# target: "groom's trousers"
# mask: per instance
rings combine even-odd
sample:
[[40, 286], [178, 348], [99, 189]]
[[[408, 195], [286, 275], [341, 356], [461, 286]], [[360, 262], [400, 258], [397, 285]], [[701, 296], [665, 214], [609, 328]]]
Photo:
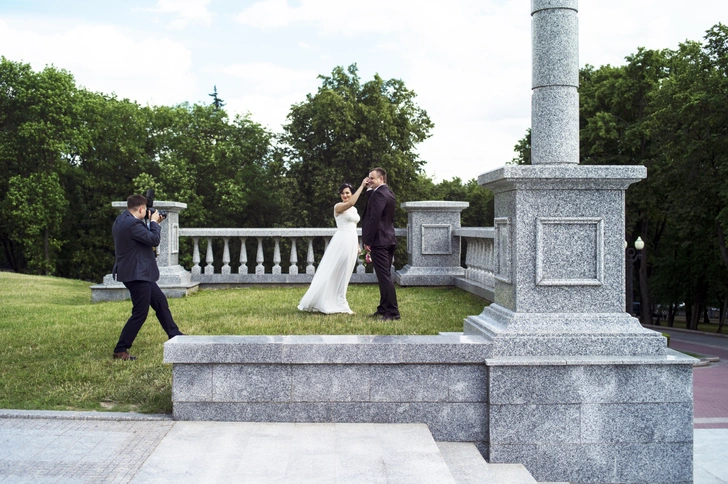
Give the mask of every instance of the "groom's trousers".
[[393, 260], [396, 245], [390, 246], [375, 246], [371, 247], [371, 252], [374, 268], [377, 278], [380, 291], [380, 303], [377, 309], [378, 313], [384, 316], [400, 316], [397, 303], [397, 299], [393, 281], [391, 275], [391, 267]]

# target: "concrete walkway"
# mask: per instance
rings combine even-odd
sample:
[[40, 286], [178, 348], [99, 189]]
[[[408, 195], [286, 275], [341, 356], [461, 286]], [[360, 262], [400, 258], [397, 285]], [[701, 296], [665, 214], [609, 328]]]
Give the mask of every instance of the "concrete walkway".
[[118, 414], [0, 411], [0, 483], [180, 483], [315, 484], [476, 484], [533, 484], [537, 483], [521, 464], [487, 464], [472, 443], [436, 443], [425, 424], [332, 424], [217, 422], [173, 421], [165, 417], [127, 414]]
[[[521, 465], [491, 465], [480, 459], [473, 444], [451, 443], [435, 443], [424, 424], [314, 424], [199, 422], [175, 422], [168, 419], [137, 415], [141, 420], [129, 420], [130, 414], [119, 415], [123, 420], [96, 420], [100, 417], [115, 419], [118, 414], [77, 414], [64, 418], [51, 412], [14, 412], [0, 411], [0, 483], [214, 483], [223, 482], [266, 483], [305, 483], [522, 484], [535, 482]], [[728, 464], [726, 460], [728, 429], [696, 429], [694, 435], [694, 484], [728, 484]]]

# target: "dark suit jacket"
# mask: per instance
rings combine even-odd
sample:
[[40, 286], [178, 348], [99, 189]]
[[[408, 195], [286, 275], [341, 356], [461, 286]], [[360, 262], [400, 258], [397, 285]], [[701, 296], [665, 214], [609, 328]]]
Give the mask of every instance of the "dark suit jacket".
[[113, 225], [112, 231], [115, 245], [116, 261], [113, 272], [119, 282], [142, 281], [156, 282], [159, 278], [159, 271], [153, 248], [160, 244], [161, 230], [159, 224], [152, 222], [148, 230], [144, 221], [136, 218], [127, 209], [118, 216]]
[[369, 196], [362, 220], [362, 241], [364, 245], [373, 246], [391, 246], [396, 245], [396, 240], [394, 226], [394, 216], [396, 205], [396, 199], [394, 194], [387, 185], [381, 185], [378, 189], [374, 190]]

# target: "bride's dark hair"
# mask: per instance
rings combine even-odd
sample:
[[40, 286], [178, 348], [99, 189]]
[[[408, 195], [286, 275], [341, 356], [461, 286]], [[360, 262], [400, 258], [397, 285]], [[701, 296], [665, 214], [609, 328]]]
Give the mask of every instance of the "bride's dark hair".
[[353, 186], [349, 183], [344, 183], [340, 186], [338, 194], [341, 194], [345, 188], [349, 188], [352, 194], [354, 193]]

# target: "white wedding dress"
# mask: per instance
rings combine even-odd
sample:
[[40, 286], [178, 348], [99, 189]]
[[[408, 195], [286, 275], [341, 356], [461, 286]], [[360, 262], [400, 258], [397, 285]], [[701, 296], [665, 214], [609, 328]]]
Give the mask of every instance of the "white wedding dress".
[[347, 288], [356, 263], [359, 249], [357, 233], [357, 224], [360, 218], [355, 207], [351, 207], [340, 214], [334, 213], [337, 229], [328, 246], [320, 262], [310, 286], [298, 305], [298, 310], [326, 313], [353, 313], [348, 304], [346, 297]]

